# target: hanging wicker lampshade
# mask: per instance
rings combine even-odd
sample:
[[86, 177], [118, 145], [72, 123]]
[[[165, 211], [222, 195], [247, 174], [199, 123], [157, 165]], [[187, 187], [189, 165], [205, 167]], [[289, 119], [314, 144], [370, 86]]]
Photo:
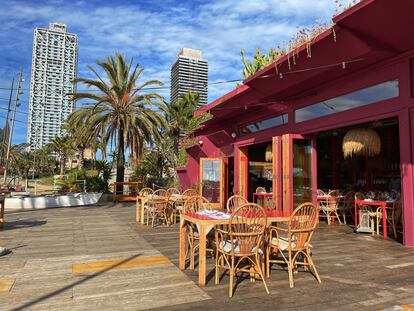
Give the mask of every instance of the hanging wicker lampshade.
[[265, 161], [268, 162], [272, 162], [273, 158], [272, 147], [272, 143], [269, 143], [266, 148], [265, 153]]
[[348, 131], [344, 137], [342, 146], [344, 158], [361, 155], [374, 156], [380, 154], [381, 148], [381, 140], [379, 136], [375, 130], [367, 128], [356, 128]]

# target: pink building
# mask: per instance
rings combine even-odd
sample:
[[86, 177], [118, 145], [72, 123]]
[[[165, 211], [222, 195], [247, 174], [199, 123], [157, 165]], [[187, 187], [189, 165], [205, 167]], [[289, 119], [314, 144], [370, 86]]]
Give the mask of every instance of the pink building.
[[[181, 183], [184, 188], [202, 183], [203, 194], [221, 206], [231, 194], [240, 194], [250, 199], [257, 186], [262, 186], [272, 193], [276, 206], [289, 210], [304, 201], [316, 201], [317, 188], [363, 191], [371, 190], [402, 193], [402, 239], [405, 246], [414, 246], [414, 182], [413, 178], [414, 100], [414, 35], [413, 1], [365, 0], [334, 18], [334, 26], [313, 39], [310, 46], [304, 46], [280, 59], [246, 80], [243, 85], [200, 109], [197, 114], [208, 112], [214, 117], [203, 124], [195, 133], [199, 144], [187, 149], [189, 157], [186, 167], [178, 170]], [[374, 130], [381, 139], [381, 153], [374, 156], [357, 156], [345, 159], [342, 150], [343, 136], [353, 129]]]

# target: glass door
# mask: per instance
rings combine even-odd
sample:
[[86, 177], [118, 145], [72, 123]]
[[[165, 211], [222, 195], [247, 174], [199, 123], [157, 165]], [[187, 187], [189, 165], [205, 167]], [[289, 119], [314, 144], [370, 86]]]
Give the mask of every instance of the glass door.
[[283, 190], [283, 211], [292, 211], [301, 204], [305, 202], [312, 202], [316, 205], [317, 201], [316, 154], [316, 147], [315, 138], [311, 137], [306, 137], [296, 134], [286, 134], [282, 136], [282, 170], [283, 180], [282, 184]]
[[224, 199], [225, 183], [225, 173], [224, 160], [221, 158], [200, 158], [200, 173], [201, 185], [200, 194], [206, 198], [212, 203], [215, 208], [223, 208]]

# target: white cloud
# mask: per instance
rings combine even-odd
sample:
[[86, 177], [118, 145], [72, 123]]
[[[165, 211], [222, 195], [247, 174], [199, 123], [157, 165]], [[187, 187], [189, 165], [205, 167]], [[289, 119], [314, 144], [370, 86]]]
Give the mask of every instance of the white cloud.
[[[209, 61], [209, 81], [220, 81], [241, 78], [240, 48], [244, 48], [248, 56], [258, 47], [265, 50], [288, 41], [295, 34], [297, 26], [308, 26], [316, 20], [329, 20], [334, 10], [334, 0], [274, 0], [260, 1], [214, 0], [204, 4], [168, 1], [144, 6], [141, 2], [119, 5], [100, 1], [95, 7], [92, 1], [77, 1], [73, 3], [65, 1], [2, 1], [4, 10], [0, 10], [0, 20], [3, 30], [0, 34], [0, 46], [6, 53], [6, 59], [10, 59], [9, 64], [0, 61], [0, 68], [15, 66], [17, 71], [20, 63], [24, 68], [28, 79], [30, 70], [33, 29], [37, 27], [46, 27], [52, 22], [57, 21], [66, 23], [69, 31], [77, 33], [79, 40], [79, 76], [89, 75], [86, 64], [92, 64], [108, 55], [113, 55], [116, 50], [133, 58], [146, 68], [143, 77], [147, 79], [157, 79], [169, 85], [170, 68], [181, 48], [185, 46], [201, 49], [204, 57]], [[233, 88], [235, 83], [209, 86], [209, 99], [213, 100]], [[169, 90], [163, 90], [162, 94], [169, 97]]]

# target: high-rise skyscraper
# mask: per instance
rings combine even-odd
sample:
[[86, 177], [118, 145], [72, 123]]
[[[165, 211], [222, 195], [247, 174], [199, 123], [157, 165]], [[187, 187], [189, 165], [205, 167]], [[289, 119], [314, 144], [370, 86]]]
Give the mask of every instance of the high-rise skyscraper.
[[51, 23], [48, 29], [44, 28], [36, 28], [34, 34], [30, 88], [29, 122], [28, 129], [27, 140], [31, 150], [37, 149], [50, 142], [56, 136], [62, 136], [64, 132], [61, 127], [69, 114], [73, 111], [74, 103], [67, 94], [75, 92], [75, 85], [73, 81], [77, 75], [78, 40], [76, 35], [66, 31], [66, 25], [58, 23]]
[[175, 63], [173, 65], [171, 69], [171, 91], [170, 100], [172, 102], [189, 92], [198, 93], [199, 95], [199, 104], [207, 104], [208, 96], [208, 61], [203, 59], [202, 58], [202, 53], [200, 50], [188, 48], [182, 48]]

